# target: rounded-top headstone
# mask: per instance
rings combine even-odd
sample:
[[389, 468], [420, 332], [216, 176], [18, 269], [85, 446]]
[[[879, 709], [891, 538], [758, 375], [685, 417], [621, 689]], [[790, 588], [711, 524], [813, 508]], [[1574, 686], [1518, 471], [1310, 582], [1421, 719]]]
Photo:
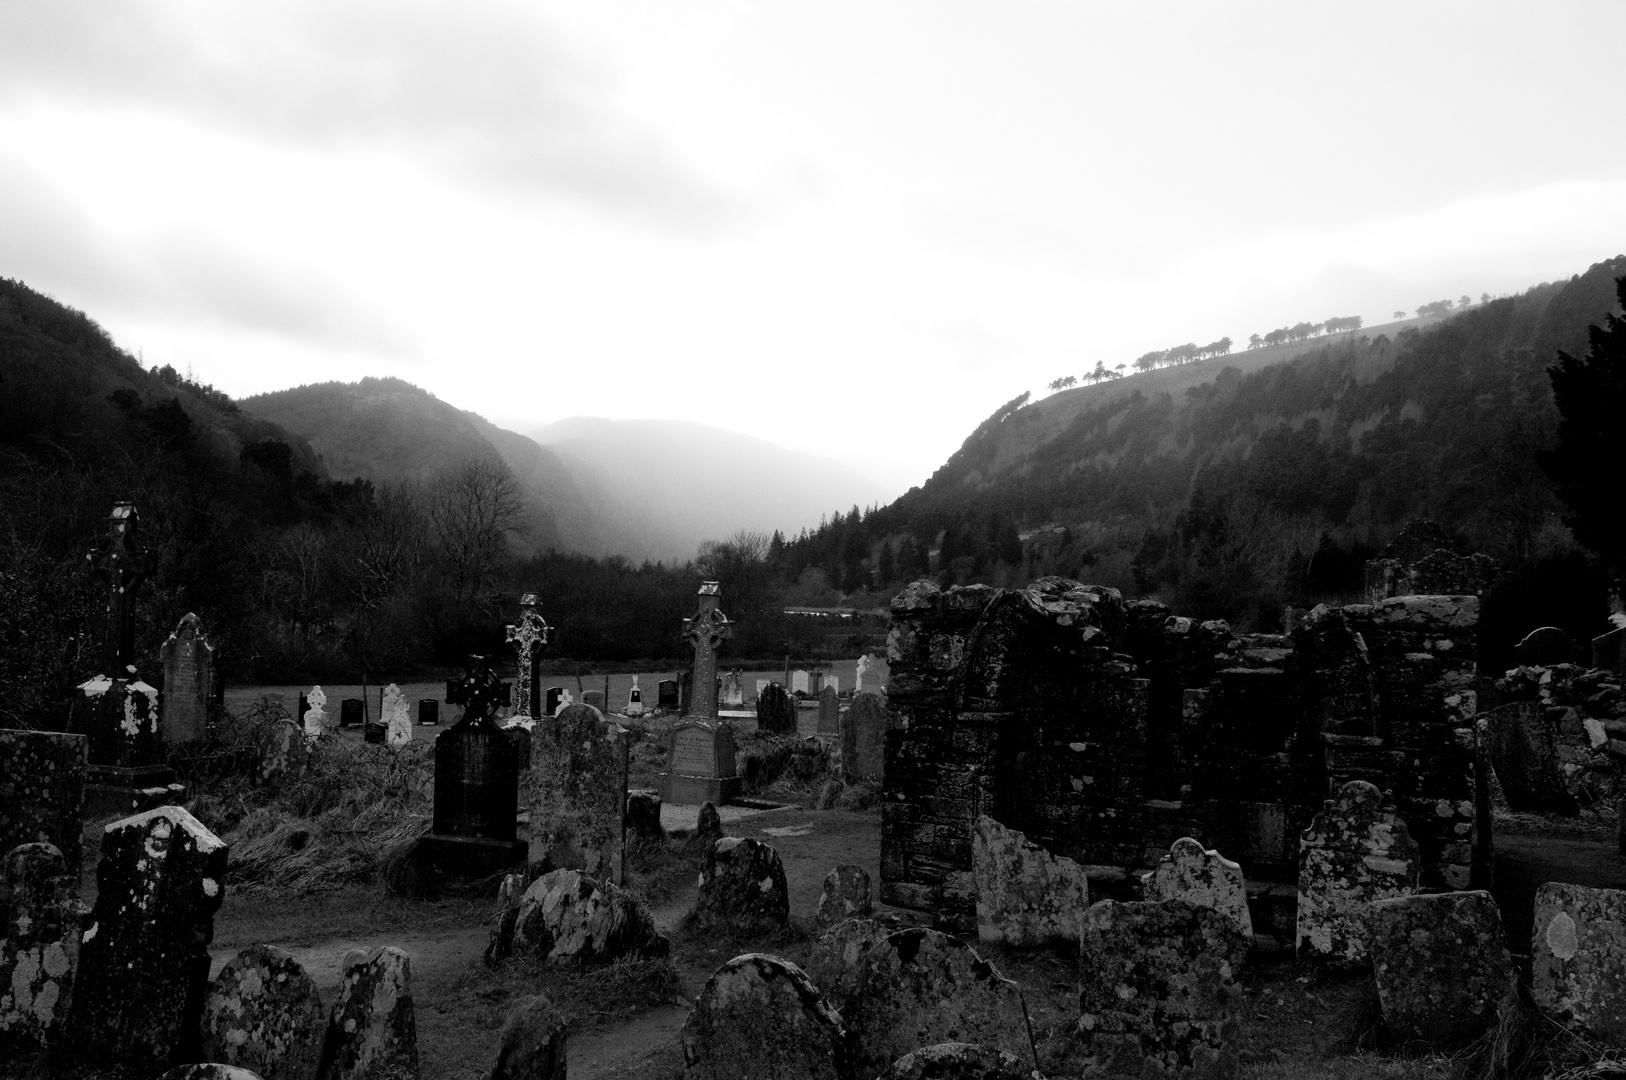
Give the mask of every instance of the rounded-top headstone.
[[848, 1044], [840, 1015], [827, 1003], [805, 973], [793, 963], [776, 956], [750, 952], [726, 962], [709, 978], [681, 1031], [681, 1044], [689, 1079], [708, 1080], [846, 1080], [851, 1074]]
[[894, 916], [884, 916], [877, 918], [853, 918], [837, 924], [824, 931], [810, 947], [805, 968], [807, 973], [834, 1007], [845, 1013], [848, 1001], [856, 993], [863, 966], [863, 961], [869, 950], [892, 933], [905, 928], [904, 924]]
[[164, 1073], [158, 1080], [267, 1080], [259, 1074], [251, 1070], [237, 1066], [221, 1063], [198, 1063], [179, 1066]]
[[772, 846], [750, 838], [726, 837], [712, 843], [707, 850], [701, 873], [695, 915], [701, 929], [720, 928], [736, 934], [754, 935], [782, 928], [788, 924], [789, 909], [788, 890], [780, 857]]
[[327, 1042], [331, 1048], [331, 1061], [323, 1080], [367, 1080], [396, 1072], [417, 1077], [419, 1064], [409, 954], [390, 945], [369, 951], [353, 950], [343, 960], [340, 992], [329, 1017]]
[[225, 964], [213, 982], [205, 1001], [201, 1054], [209, 1060], [253, 1070], [267, 1080], [313, 1080], [320, 1066], [327, 1014], [313, 979], [289, 952], [267, 945], [252, 945]]
[[1245, 879], [1240, 865], [1190, 837], [1183, 837], [1176, 840], [1145, 880], [1145, 900], [1184, 899], [1200, 906], [1212, 908], [1234, 921], [1243, 934], [1251, 941], [1255, 935], [1247, 903]]
[[566, 1076], [567, 1023], [545, 997], [539, 995], [519, 1000], [510, 1011], [499, 1036], [499, 1054], [489, 1080], [563, 1080]]
[[1024, 1068], [1021, 1059], [1009, 1052], [969, 1043], [951, 1042], [922, 1048], [906, 1055], [893, 1064], [878, 1080], [1030, 1080], [1033, 1072]]
[[866, 870], [854, 865], [844, 864], [831, 870], [825, 878], [815, 918], [816, 925], [821, 928], [828, 928], [848, 919], [869, 916], [873, 910], [870, 879]]

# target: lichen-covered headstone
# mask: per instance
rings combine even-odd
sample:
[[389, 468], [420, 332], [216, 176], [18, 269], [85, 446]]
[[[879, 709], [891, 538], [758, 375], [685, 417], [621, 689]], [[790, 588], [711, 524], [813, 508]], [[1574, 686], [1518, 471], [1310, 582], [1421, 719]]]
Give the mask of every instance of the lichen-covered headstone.
[[210, 962], [208, 947], [213, 935], [213, 918], [223, 899], [229, 848], [183, 807], [165, 806], [106, 825], [103, 836], [95, 907], [83, 935], [70, 1019], [76, 1049], [90, 1061], [113, 1061], [154, 1075], [182, 1061], [195, 1059]]
[[1144, 899], [1149, 900], [1183, 899], [1200, 906], [1210, 907], [1236, 922], [1245, 937], [1252, 941], [1253, 927], [1247, 904], [1245, 879], [1240, 865], [1209, 849], [1193, 838], [1184, 837], [1175, 841], [1170, 850], [1144, 879]]
[[256, 776], [260, 783], [274, 787], [296, 779], [304, 773], [310, 754], [310, 747], [304, 734], [295, 722], [285, 719], [276, 719], [261, 725], [256, 734], [256, 740], [259, 758]]
[[302, 720], [304, 733], [308, 741], [314, 741], [323, 735], [333, 726], [325, 712], [326, 696], [320, 685], [315, 685], [308, 694], [304, 696], [307, 707]]
[[749, 952], [722, 965], [707, 981], [680, 1033], [687, 1077], [697, 1080], [849, 1080], [850, 1054], [841, 1016], [828, 1004], [805, 973], [794, 964], [777, 956]]
[[870, 949], [892, 933], [906, 927], [894, 917], [886, 916], [877, 918], [853, 918], [837, 924], [824, 931], [811, 945], [804, 968], [834, 1008], [844, 1012], [848, 1001], [857, 990], [864, 959]]
[[532, 779], [535, 793], [530, 806], [529, 864], [544, 870], [578, 869], [597, 879], [621, 884], [625, 833], [625, 805], [628, 771], [628, 743], [626, 732], [589, 705], [572, 705], [562, 708], [556, 718], [539, 721], [532, 732]]
[[390, 945], [369, 951], [353, 950], [343, 959], [339, 996], [329, 1016], [325, 1055], [328, 1064], [323, 1073], [324, 1080], [394, 1080], [398, 1077], [417, 1078], [418, 1072], [415, 1013], [411, 985], [410, 959], [407, 953]]
[[843, 773], [848, 781], [880, 781], [884, 773], [884, 742], [889, 720], [884, 699], [877, 693], [862, 691], [855, 694], [847, 710], [841, 717]]
[[1023, 1065], [1022, 1060], [1012, 1053], [970, 1043], [950, 1042], [921, 1048], [899, 1059], [877, 1080], [1030, 1080], [1034, 1073]]
[[1481, 714], [1479, 720], [1489, 758], [1509, 807], [1515, 811], [1546, 810], [1569, 814], [1576, 813], [1576, 800], [1566, 786], [1558, 749], [1556, 725], [1547, 719], [1545, 707], [1538, 701], [1515, 701]]
[[1087, 1075], [1219, 1076], [1235, 1066], [1231, 1044], [1236, 1034], [1242, 992], [1238, 979], [1249, 945], [1234, 920], [1213, 909], [1181, 900], [1122, 902], [1106, 900], [1093, 905], [1086, 914], [1082, 945], [1079, 1037], [1087, 1046]]
[[1594, 1040], [1616, 1047], [1626, 1047], [1626, 890], [1590, 888], [1573, 884], [1546, 882], [1535, 895], [1532, 950], [1532, 995], [1537, 1006], [1554, 1019]]
[[41, 842], [13, 846], [0, 865], [0, 1061], [39, 1050], [59, 1035], [68, 1014], [80, 948], [80, 906], [77, 898], [78, 866], [70, 868], [55, 845]]
[[510, 1011], [499, 1036], [499, 1054], [489, 1080], [565, 1080], [567, 1060], [567, 1023], [545, 997], [538, 995], [519, 1000]]
[[946, 1042], [970, 1042], [1010, 1052], [1037, 1069], [1036, 1054], [1022, 991], [962, 941], [934, 930], [911, 928], [889, 934], [864, 954], [857, 989], [842, 1014], [851, 1033], [859, 1075], [875, 1076], [906, 1054], [921, 1047]]
[[816, 925], [823, 930], [854, 917], [866, 917], [872, 913], [871, 884], [868, 873], [859, 866], [844, 864], [833, 869], [825, 878], [815, 918]]
[[398, 748], [413, 741], [413, 727], [409, 704], [398, 686], [391, 684], [383, 691], [381, 707], [381, 716], [386, 728], [386, 743], [393, 748]]
[[1367, 943], [1368, 905], [1377, 900], [1414, 894], [1419, 886], [1419, 851], [1407, 828], [1376, 787], [1366, 781], [1350, 781], [1301, 834], [1296, 939], [1296, 954], [1342, 965], [1364, 964], [1369, 958]]
[[630, 956], [659, 957], [669, 952], [669, 943], [657, 930], [651, 913], [634, 894], [575, 870], [555, 870], [532, 882], [519, 901], [512, 923], [512, 943], [496, 942], [490, 954], [497, 960], [512, 952], [541, 962], [546, 966], [585, 967], [608, 963]]
[[983, 815], [977, 819], [971, 844], [973, 877], [975, 883], [978, 938], [1020, 947], [1077, 940], [1084, 911], [1088, 908], [1088, 882], [1084, 869], [1071, 859], [1052, 854], [991, 817]]
[[1375, 979], [1385, 1026], [1400, 1043], [1419, 1041], [1436, 1050], [1448, 1050], [1471, 1041], [1497, 1025], [1500, 1006], [1514, 994], [1515, 978], [1498, 908], [1488, 891], [1469, 891], [1395, 898], [1373, 902], [1370, 909], [1370, 944]]
[[772, 846], [750, 838], [726, 837], [712, 843], [707, 850], [699, 880], [699, 892], [695, 914], [701, 929], [722, 929], [741, 935], [760, 934], [787, 926], [789, 910], [788, 889], [780, 857]]
[[84, 735], [0, 729], [0, 855], [19, 845], [41, 842], [55, 846], [70, 869], [80, 865], [82, 819], [88, 752], [88, 742]]
[[176, 744], [204, 738], [208, 732], [209, 711], [214, 685], [214, 648], [203, 635], [197, 614], [187, 613], [160, 647], [160, 658], [163, 666], [162, 733], [165, 743]]
[[251, 1069], [265, 1080], [316, 1080], [322, 1057], [327, 1017], [318, 989], [306, 970], [287, 951], [267, 945], [252, 945], [225, 964], [212, 983], [204, 1005], [201, 1054], [206, 1060]]
[[269, 1080], [248, 1069], [223, 1063], [195, 1063], [179, 1066], [165, 1073], [157, 1080]]

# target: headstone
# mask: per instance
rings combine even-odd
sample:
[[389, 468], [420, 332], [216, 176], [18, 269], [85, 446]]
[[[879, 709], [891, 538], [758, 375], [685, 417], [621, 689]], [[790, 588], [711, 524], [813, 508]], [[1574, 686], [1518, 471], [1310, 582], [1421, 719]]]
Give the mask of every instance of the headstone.
[[759, 693], [756, 704], [758, 731], [770, 734], [796, 734], [796, 700], [778, 684], [771, 683]]
[[19, 845], [44, 841], [58, 848], [69, 867], [80, 866], [82, 821], [88, 745], [84, 735], [0, 729], [0, 856]]
[[804, 971], [792, 962], [764, 953], [746, 953], [725, 963], [707, 981], [680, 1032], [687, 1077], [697, 1080], [845, 1080], [852, 1076], [847, 1036], [841, 1016], [825, 1001]]
[[30, 842], [10, 847], [0, 863], [0, 1060], [19, 1060], [60, 1039], [69, 1008], [79, 956], [81, 935], [77, 863], [70, 867], [57, 847], [47, 842]]
[[269, 945], [251, 945], [226, 963], [210, 985], [203, 1012], [201, 1056], [207, 1060], [250, 1069], [265, 1080], [315, 1080], [320, 1068], [327, 1015], [314, 980], [290, 953]]
[[865, 958], [869, 950], [893, 933], [906, 927], [895, 917], [850, 918], [825, 929], [810, 947], [804, 968], [826, 998], [838, 1011], [847, 1012], [848, 1003], [857, 992]]
[[1368, 962], [1367, 909], [1372, 901], [1414, 894], [1419, 886], [1419, 851], [1405, 824], [1374, 785], [1359, 780], [1347, 782], [1301, 835], [1296, 940], [1296, 954], [1344, 965], [1358, 965]]
[[880, 692], [884, 690], [889, 672], [889, 664], [884, 658], [866, 654], [859, 659], [854, 689], [855, 693], [866, 692]]
[[1515, 701], [1480, 714], [1479, 722], [1490, 761], [1510, 809], [1517, 811], [1551, 811], [1573, 815], [1577, 810], [1576, 800], [1565, 785], [1558, 749], [1556, 725], [1550, 722], [1542, 703], [1534, 701]]
[[550, 717], [555, 716], [564, 703], [566, 692], [564, 687], [555, 685], [547, 688], [545, 692], [543, 715]]
[[722, 701], [725, 706], [738, 707], [743, 705], [744, 699], [743, 683], [739, 672], [735, 670], [730, 672], [724, 677], [722, 691]]
[[1575, 663], [1578, 655], [1574, 639], [1561, 628], [1546, 626], [1532, 631], [1514, 647], [1514, 663], [1520, 666], [1547, 666]]
[[532, 800], [529, 815], [529, 862], [533, 870], [577, 869], [594, 878], [619, 885], [622, 879], [625, 832], [625, 807], [628, 771], [628, 741], [626, 731], [587, 704], [566, 706], [552, 721], [539, 722], [533, 730]]
[[722, 803], [739, 795], [741, 782], [736, 773], [736, 754], [733, 729], [726, 723], [709, 723], [697, 721], [683, 721], [670, 734], [668, 770], [661, 774], [661, 796], [664, 803], [691, 805], [705, 802]]
[[857, 1075], [875, 1076], [906, 1054], [923, 1046], [946, 1042], [968, 1042], [1010, 1052], [1021, 1058], [1026, 1068], [1038, 1067], [1022, 990], [961, 941], [935, 930], [912, 928], [891, 933], [864, 953], [857, 991], [843, 1011], [855, 1048]]
[[647, 841], [660, 842], [665, 840], [665, 831], [661, 822], [662, 801], [658, 791], [651, 789], [631, 789], [627, 794], [626, 829], [633, 837]]
[[757, 679], [755, 682], [755, 695], [753, 700], [759, 699], [767, 686], [771, 684], [771, 680], [765, 679]]
[[543, 647], [547, 644], [551, 628], [540, 613], [540, 597], [534, 593], [525, 593], [520, 598], [521, 615], [519, 621], [506, 627], [506, 641], [514, 645], [516, 669], [514, 707], [518, 715], [535, 719], [544, 715], [540, 691], [540, 663]]
[[398, 749], [413, 741], [413, 728], [409, 706], [398, 686], [391, 684], [383, 691], [380, 713], [386, 730], [386, 741], [389, 746]]
[[732, 636], [733, 630], [727, 618], [718, 608], [720, 585], [713, 581], [702, 581], [699, 590], [699, 607], [695, 616], [685, 620], [684, 637], [694, 649], [694, 699], [685, 702], [685, 714], [702, 720], [717, 717], [717, 673], [718, 651], [724, 640]]
[[697, 840], [707, 845], [724, 836], [720, 815], [712, 802], [708, 801], [701, 804], [697, 817], [697, 823], [694, 836]]
[[343, 960], [339, 995], [329, 1016], [327, 1041], [330, 1064], [323, 1074], [324, 1080], [371, 1080], [393, 1076], [417, 1077], [419, 1064], [409, 954], [390, 945], [367, 952], [352, 950]]
[[179, 1066], [164, 1073], [158, 1080], [266, 1080], [256, 1072], [235, 1066], [219, 1063], [193, 1063]]
[[901, 1058], [876, 1080], [1029, 1080], [1034, 1073], [1024, 1067], [1020, 1058], [1009, 1052], [967, 1043], [951, 1042], [924, 1047]]
[[365, 743], [370, 744], [385, 745], [387, 738], [387, 729], [385, 725], [379, 722], [369, 720], [365, 724], [363, 730], [363, 738]]
[[881, 781], [884, 776], [884, 757], [885, 735], [889, 721], [885, 701], [876, 693], [862, 691], [854, 694], [848, 708], [841, 718], [842, 744], [842, 766], [847, 781]]
[[419, 703], [419, 710], [418, 723], [422, 726], [438, 726], [440, 701], [433, 699], [421, 699]]
[[537, 995], [520, 999], [511, 1009], [500, 1032], [498, 1058], [489, 1080], [565, 1080], [567, 1061], [567, 1022], [545, 997]]
[[1498, 908], [1488, 891], [1468, 891], [1403, 897], [1373, 902], [1369, 914], [1370, 940], [1375, 979], [1385, 1028], [1401, 1044], [1420, 1042], [1436, 1050], [1449, 1050], [1471, 1042], [1497, 1026], [1501, 1006], [1514, 1002], [1516, 979]]
[[462, 718], [436, 737], [432, 832], [418, 840], [417, 854], [442, 871], [465, 878], [485, 877], [523, 858], [525, 844], [516, 839], [518, 788], [518, 753], [509, 734], [492, 719], [502, 700], [501, 685], [483, 657], [470, 656], [463, 679], [449, 688], [449, 703], [464, 705]]
[[87, 1061], [117, 1062], [129, 1069], [155, 1075], [180, 1062], [197, 1059], [199, 1031], [210, 966], [208, 947], [213, 935], [213, 918], [223, 899], [228, 847], [182, 807], [165, 806], [109, 824], [103, 834], [96, 903], [83, 937], [69, 1021], [76, 1049]]
[[327, 699], [325, 693], [320, 685], [315, 685], [308, 694], [302, 695], [302, 724], [307, 740], [313, 741], [325, 734], [330, 726], [325, 711], [325, 707]]
[[1591, 640], [1591, 667], [1619, 674], [1626, 674], [1626, 649], [1622, 649], [1626, 643], [1626, 628], [1616, 628]]
[[1616, 1048], [1626, 1048], [1626, 890], [1590, 888], [1572, 884], [1549, 882], [1538, 887], [1534, 903], [1532, 954], [1532, 995], [1535, 1003], [1546, 1015], [1590, 1040]]
[[342, 729], [363, 726], [365, 709], [363, 700], [359, 698], [344, 698], [341, 702], [339, 727]]
[[789, 692], [794, 695], [806, 696], [810, 694], [810, 676], [808, 671], [804, 669], [797, 669], [792, 674]]
[[652, 915], [636, 895], [609, 882], [594, 879], [578, 870], [554, 870], [533, 881], [519, 901], [513, 927], [512, 952], [547, 966], [577, 970], [630, 958], [658, 958], [668, 954], [671, 944], [658, 932]]
[[1181, 899], [1202, 907], [1211, 907], [1233, 921], [1250, 944], [1255, 936], [1247, 904], [1246, 885], [1241, 866], [1188, 836], [1175, 840], [1169, 851], [1144, 878], [1144, 899], [1151, 901]]
[[658, 682], [657, 705], [663, 709], [675, 709], [679, 707], [679, 685], [676, 679], [665, 679]]
[[581, 704], [598, 710], [602, 713], [606, 710], [605, 696], [602, 691], [585, 691], [582, 695]]
[[788, 923], [789, 908], [788, 891], [782, 863], [776, 850], [769, 845], [748, 838], [726, 837], [712, 843], [707, 850], [699, 881], [699, 893], [694, 914], [701, 930], [719, 929], [741, 936], [756, 935], [784, 928]]
[[256, 777], [259, 783], [274, 788], [302, 776], [309, 761], [310, 750], [306, 737], [297, 724], [288, 719], [276, 719], [262, 725], [256, 733], [256, 743], [259, 756]]
[[815, 917], [815, 926], [825, 930], [848, 919], [869, 917], [872, 913], [871, 882], [868, 873], [860, 867], [844, 863], [830, 871], [825, 878]]
[[160, 657], [163, 667], [162, 732], [165, 743], [173, 745], [204, 738], [209, 734], [210, 710], [214, 687], [214, 649], [202, 634], [197, 614], [186, 614], [160, 648]]
[[1237, 1052], [1231, 1046], [1243, 999], [1239, 976], [1249, 946], [1234, 920], [1213, 909], [1178, 900], [1123, 902], [1105, 900], [1090, 907], [1084, 919], [1081, 969], [1090, 974], [1081, 981], [1079, 1034], [1085, 1045], [1085, 1075], [1225, 1076], [1234, 1073]]
[[638, 684], [638, 676], [634, 674], [632, 687], [631, 687], [625, 709], [625, 715], [632, 717], [637, 717], [642, 715], [644, 711], [642, 696], [642, 691]]
[[985, 814], [976, 820], [972, 838], [971, 851], [979, 940], [1020, 947], [1046, 945], [1061, 941], [1076, 941], [1088, 903], [1088, 880], [1084, 868], [1071, 859], [1054, 855]]
[[821, 691], [818, 698], [817, 734], [839, 736], [840, 728], [840, 706], [838, 692], [834, 687], [827, 685]]

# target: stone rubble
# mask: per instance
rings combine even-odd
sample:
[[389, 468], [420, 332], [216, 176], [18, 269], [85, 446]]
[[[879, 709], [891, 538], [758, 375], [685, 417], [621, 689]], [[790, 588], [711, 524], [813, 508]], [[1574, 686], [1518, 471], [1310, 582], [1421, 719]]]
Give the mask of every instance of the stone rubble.
[[547, 966], [590, 967], [633, 956], [658, 957], [666, 955], [670, 946], [666, 938], [658, 933], [648, 909], [634, 894], [575, 870], [556, 870], [531, 883], [510, 915], [501, 919], [489, 955], [494, 961], [515, 954], [537, 960]]

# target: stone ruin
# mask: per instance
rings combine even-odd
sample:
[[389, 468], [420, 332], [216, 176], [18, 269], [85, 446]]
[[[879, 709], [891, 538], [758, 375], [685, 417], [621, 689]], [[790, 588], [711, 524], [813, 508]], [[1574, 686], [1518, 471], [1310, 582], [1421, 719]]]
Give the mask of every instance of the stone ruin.
[[1383, 550], [1379, 557], [1368, 561], [1365, 568], [1366, 599], [1373, 604], [1392, 597], [1411, 595], [1483, 595], [1498, 574], [1497, 564], [1490, 557], [1473, 551], [1435, 522], [1419, 520], [1408, 523]]

